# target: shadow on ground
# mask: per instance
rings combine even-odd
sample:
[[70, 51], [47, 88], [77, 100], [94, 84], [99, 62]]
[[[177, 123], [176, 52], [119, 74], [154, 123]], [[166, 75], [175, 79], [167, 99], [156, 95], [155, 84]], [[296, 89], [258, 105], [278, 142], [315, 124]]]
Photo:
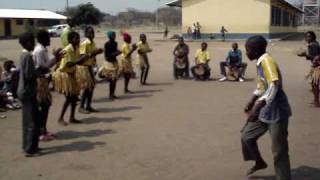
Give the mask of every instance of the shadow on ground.
[[117, 133], [115, 131], [111, 129], [103, 130], [97, 129], [99, 130], [91, 130], [83, 132], [79, 132], [70, 130], [66, 131], [61, 131], [56, 134], [58, 140], [67, 140], [79, 138], [84, 137], [96, 137], [105, 135], [109, 134], [113, 134]]
[[[319, 180], [320, 178], [320, 169], [306, 166], [302, 166], [292, 170], [292, 179], [295, 180]], [[252, 176], [248, 179], [253, 180], [276, 180], [275, 176]]]
[[[152, 94], [145, 94], [148, 92], [142, 93], [144, 92], [139, 92], [138, 90], [137, 94], [135, 91], [134, 94], [119, 96], [118, 95], [118, 99], [115, 100], [125, 100], [139, 98], [147, 98], [153, 96]], [[93, 100], [96, 104], [97, 103], [112, 102], [111, 101], [110, 99], [106, 97], [101, 97], [103, 98], [100, 98]]]
[[87, 117], [89, 118], [84, 118], [83, 121], [84, 124], [88, 124], [103, 123], [114, 123], [116, 122], [129, 121], [133, 119], [130, 117], [112, 117], [108, 118], [92, 117]]
[[152, 93], [162, 92], [164, 90], [162, 89], [156, 89], [154, 90], [141, 90], [135, 91], [135, 94], [139, 94]]
[[43, 150], [43, 154], [45, 155], [61, 153], [78, 151], [79, 152], [83, 152], [92, 150], [97, 147], [99, 146], [101, 147], [105, 145], [107, 143], [102, 142], [98, 142], [82, 141], [79, 141], [68, 144], [59, 146], [57, 146], [46, 148]]
[[157, 83], [148, 83], [147, 87], [148, 86], [169, 86], [174, 84], [171, 82], [159, 82]]
[[125, 106], [127, 107], [113, 108], [102, 108], [96, 109], [100, 112], [106, 113], [117, 112], [124, 112], [132, 110], [139, 110], [143, 108], [139, 106]]

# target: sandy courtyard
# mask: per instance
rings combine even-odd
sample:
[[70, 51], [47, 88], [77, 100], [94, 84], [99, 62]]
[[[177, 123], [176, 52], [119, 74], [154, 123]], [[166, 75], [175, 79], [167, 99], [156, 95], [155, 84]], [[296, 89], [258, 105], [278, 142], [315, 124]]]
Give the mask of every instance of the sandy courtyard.
[[[104, 180], [236, 180], [247, 179], [245, 172], [253, 164], [242, 161], [240, 141], [240, 130], [244, 125], [246, 118], [243, 108], [255, 87], [255, 64], [250, 62], [246, 76], [247, 81], [243, 83], [235, 82], [225, 82], [221, 83], [216, 81], [198, 82], [191, 80], [173, 80], [172, 71], [172, 52], [175, 42], [167, 41], [156, 41], [160, 35], [150, 35], [150, 45], [154, 50], [150, 57], [151, 61], [151, 70], [149, 80], [150, 86], [141, 87], [137, 80], [131, 81], [131, 89], [137, 93], [130, 95], [123, 95], [123, 80], [118, 82], [117, 94], [121, 99], [111, 102], [107, 99], [108, 89], [106, 83], [99, 84], [96, 90], [93, 105], [101, 113], [86, 115], [76, 114], [77, 118], [83, 120], [85, 124], [62, 127], [56, 123], [64, 97], [54, 93], [54, 104], [51, 110], [48, 125], [49, 130], [57, 133], [58, 139], [53, 141], [39, 144], [45, 150], [46, 154], [36, 158], [25, 158], [22, 153], [21, 146], [21, 111], [6, 113], [7, 119], [0, 119], [0, 179], [7, 180], [57, 180], [68, 179], [87, 180], [91, 179]], [[319, 115], [320, 110], [309, 106], [312, 99], [308, 84], [303, 78], [309, 67], [309, 63], [297, 57], [293, 54], [299, 47], [303, 47], [303, 41], [270, 42], [269, 51], [279, 63], [284, 77], [284, 86], [292, 106], [294, 115], [290, 120], [289, 137], [293, 179], [298, 180], [320, 180], [320, 174], [320, 119]], [[211, 66], [215, 80], [220, 77], [218, 63], [223, 60], [232, 42], [209, 42], [209, 49], [212, 59]], [[274, 175], [269, 134], [267, 133], [259, 142], [263, 154], [270, 167], [266, 170], [258, 173], [251, 179], [272, 180]], [[16, 40], [0, 40], [0, 55], [17, 61], [21, 50]], [[199, 46], [200, 42], [189, 42], [191, 50], [190, 61], [192, 65], [194, 53]], [[103, 47], [106, 38], [99, 34], [96, 41], [97, 46]], [[54, 37], [51, 48], [59, 48], [60, 40]], [[99, 63], [103, 62], [103, 56], [98, 56]], [[244, 51], [243, 42], [240, 42], [240, 48]]]

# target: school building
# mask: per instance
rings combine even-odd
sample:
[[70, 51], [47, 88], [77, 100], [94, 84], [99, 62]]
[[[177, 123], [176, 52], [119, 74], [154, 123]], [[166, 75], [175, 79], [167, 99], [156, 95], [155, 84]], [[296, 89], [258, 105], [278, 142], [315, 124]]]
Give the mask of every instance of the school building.
[[283, 38], [298, 32], [297, 27], [299, 19], [302, 14], [302, 11], [284, 0], [176, 0], [166, 4], [169, 6], [178, 7], [182, 7], [182, 22], [183, 26], [182, 29], [185, 35], [192, 24], [199, 22], [201, 26], [201, 30], [202, 38], [207, 38], [211, 37], [221, 39], [221, 33], [220, 31], [223, 25], [227, 29], [226, 38], [229, 39], [244, 39], [250, 37], [250, 36], [259, 34], [271, 39], [276, 38]]
[[67, 19], [67, 17], [47, 10], [36, 10], [14, 9], [0, 9], [0, 38], [5, 38], [16, 37], [18, 36], [25, 31], [40, 27], [47, 26], [53, 23], [54, 24], [59, 24]]

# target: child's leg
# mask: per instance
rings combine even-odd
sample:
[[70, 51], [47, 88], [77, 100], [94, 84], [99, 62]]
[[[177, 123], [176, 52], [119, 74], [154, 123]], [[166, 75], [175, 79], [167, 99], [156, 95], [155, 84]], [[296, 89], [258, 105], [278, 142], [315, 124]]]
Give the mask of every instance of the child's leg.
[[39, 113], [38, 110], [38, 106], [36, 100], [30, 100], [32, 101], [27, 101], [23, 102], [22, 112], [23, 126], [23, 148], [25, 152], [25, 153], [32, 154], [37, 152], [38, 150], [38, 146], [40, 130], [40, 122], [38, 117]]
[[87, 89], [86, 88], [83, 92], [81, 99], [80, 108], [83, 109], [84, 109], [84, 104], [85, 106], [86, 101], [88, 101], [89, 95], [89, 90]]
[[125, 83], [125, 87], [124, 91], [127, 93], [129, 93], [130, 92], [128, 88], [130, 82], [131, 76], [131, 74], [129, 73], [125, 73], [124, 75]]
[[75, 120], [75, 115], [76, 105], [77, 99], [77, 95], [73, 95], [69, 98], [71, 98], [71, 109], [69, 121], [72, 122]]
[[93, 109], [91, 105], [94, 91], [94, 88], [93, 88], [89, 90], [88, 93], [88, 98], [86, 106], [86, 109], [92, 111]]
[[319, 85], [314, 83], [313, 82], [312, 87], [314, 98], [314, 105], [318, 107], [320, 107], [319, 94]]
[[110, 83], [109, 86], [109, 96], [110, 98], [114, 98], [115, 97], [115, 93], [116, 85], [117, 80], [110, 80], [109, 83]]
[[146, 66], [144, 75], [143, 84], [146, 84], [146, 81], [148, 77], [150, 66], [149, 62], [150, 61], [146, 60]]
[[143, 80], [145, 75], [145, 69], [146, 71], [145, 67], [141, 67], [140, 81], [141, 86], [143, 84]]
[[49, 105], [41, 104], [40, 107], [39, 114], [41, 126], [41, 135], [46, 135], [47, 133], [47, 122], [49, 111], [50, 106]]
[[69, 95], [65, 95], [65, 102], [62, 109], [58, 122], [61, 123], [65, 124], [64, 119], [63, 119], [67, 109], [71, 102], [71, 96]]
[[198, 79], [198, 77], [195, 72], [196, 66], [193, 66], [191, 69], [192, 74], [195, 79]]

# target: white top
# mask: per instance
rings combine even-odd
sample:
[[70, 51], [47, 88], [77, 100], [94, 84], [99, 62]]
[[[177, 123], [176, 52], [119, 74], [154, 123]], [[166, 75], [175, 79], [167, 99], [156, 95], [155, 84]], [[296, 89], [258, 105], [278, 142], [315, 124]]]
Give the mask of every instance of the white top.
[[37, 68], [41, 67], [46, 68], [50, 68], [54, 65], [56, 61], [55, 57], [51, 55], [49, 58], [49, 55], [48, 50], [42, 45], [41, 44], [37, 44], [33, 52], [33, 56], [35, 64], [36, 69]]

